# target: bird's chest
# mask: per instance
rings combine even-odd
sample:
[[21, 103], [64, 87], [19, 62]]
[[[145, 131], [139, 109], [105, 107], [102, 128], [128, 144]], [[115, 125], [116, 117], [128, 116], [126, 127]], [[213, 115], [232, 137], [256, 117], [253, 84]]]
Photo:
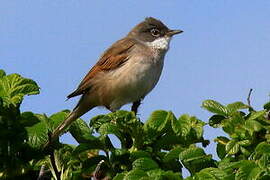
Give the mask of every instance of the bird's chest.
[[137, 57], [131, 58], [126, 64], [119, 69], [119, 71], [115, 72], [114, 76], [116, 81], [115, 85], [119, 92], [126, 95], [131, 97], [133, 96], [137, 98], [138, 96], [143, 97], [152, 90], [157, 83], [160, 77], [162, 71], [163, 65], [164, 56], [158, 56], [150, 58], [146, 56], [139, 56]]

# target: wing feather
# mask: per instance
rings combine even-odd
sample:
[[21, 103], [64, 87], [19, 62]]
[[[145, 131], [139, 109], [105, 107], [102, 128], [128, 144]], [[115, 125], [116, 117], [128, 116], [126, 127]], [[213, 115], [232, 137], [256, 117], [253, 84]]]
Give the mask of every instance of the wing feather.
[[91, 68], [91, 69], [83, 79], [76, 90], [67, 96], [67, 98], [69, 98], [77, 96], [83, 94], [88, 91], [91, 87], [91, 84], [92, 80], [98, 73], [106, 71], [110, 71], [118, 68], [122, 66], [129, 58], [129, 51], [131, 50], [135, 43], [135, 39], [129, 39], [125, 38], [120, 40], [115, 43], [108, 49], [107, 49], [96, 64], [96, 65]]

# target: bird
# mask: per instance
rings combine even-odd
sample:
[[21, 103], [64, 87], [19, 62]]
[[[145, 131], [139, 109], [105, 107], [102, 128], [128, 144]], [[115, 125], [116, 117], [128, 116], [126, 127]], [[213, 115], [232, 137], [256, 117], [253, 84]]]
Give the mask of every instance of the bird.
[[152, 17], [147, 17], [133, 28], [125, 37], [117, 41], [113, 44], [102, 54], [97, 62], [90, 70], [83, 79], [75, 91], [67, 96], [68, 99], [77, 96], [81, 96], [81, 97], [74, 109], [67, 117], [51, 134], [49, 139], [52, 141], [58, 138], [72, 122], [95, 107], [102, 106], [113, 112], [119, 110], [123, 105], [132, 103], [131, 109], [136, 115], [139, 106], [144, 98], [156, 85], [160, 77], [163, 68], [165, 55], [168, 50], [171, 39], [174, 35], [184, 32], [181, 30], [171, 30], [161, 21]]

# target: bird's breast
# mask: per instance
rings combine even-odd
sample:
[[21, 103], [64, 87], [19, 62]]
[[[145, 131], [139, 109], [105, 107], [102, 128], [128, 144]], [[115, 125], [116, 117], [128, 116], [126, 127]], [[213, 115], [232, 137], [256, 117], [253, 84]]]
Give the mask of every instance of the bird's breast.
[[154, 88], [158, 81], [162, 72], [164, 56], [156, 57], [142, 56], [134, 56], [129, 59], [123, 66], [107, 74], [108, 80], [108, 85], [107, 89], [111, 91], [110, 93], [117, 98], [123, 99], [123, 101], [128, 101], [124, 103], [136, 101], [145, 96]]

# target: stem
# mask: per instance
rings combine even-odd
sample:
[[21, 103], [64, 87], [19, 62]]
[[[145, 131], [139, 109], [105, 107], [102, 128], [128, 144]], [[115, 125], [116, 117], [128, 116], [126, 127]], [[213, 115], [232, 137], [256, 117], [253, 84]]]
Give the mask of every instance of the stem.
[[37, 179], [38, 180], [42, 180], [44, 178], [45, 172], [45, 165], [42, 165], [40, 169], [39, 175]]
[[247, 99], [248, 107], [249, 105], [249, 109], [250, 113], [251, 111], [255, 111], [254, 110], [251, 105], [251, 99], [250, 101], [252, 91], [253, 91], [252, 87], [249, 91]]
[[50, 161], [56, 176], [57, 180], [60, 180], [61, 176], [60, 172], [58, 170], [56, 165], [54, 151], [49, 155], [50, 157]]
[[[54, 155], [55, 150], [51, 150], [53, 151], [50, 151], [49, 155], [50, 157], [50, 161], [53, 169], [55, 173], [56, 177], [57, 180], [60, 180], [61, 176], [61, 173], [58, 171], [55, 160], [55, 153]], [[48, 136], [49, 144], [51, 144], [51, 140], [52, 140], [51, 136], [51, 132], [48, 132]]]
[[252, 87], [249, 91], [248, 95], [247, 100], [248, 105], [251, 107], [251, 101], [250, 100], [251, 94], [253, 90]]

